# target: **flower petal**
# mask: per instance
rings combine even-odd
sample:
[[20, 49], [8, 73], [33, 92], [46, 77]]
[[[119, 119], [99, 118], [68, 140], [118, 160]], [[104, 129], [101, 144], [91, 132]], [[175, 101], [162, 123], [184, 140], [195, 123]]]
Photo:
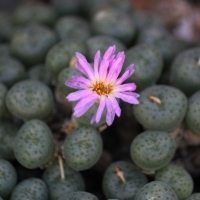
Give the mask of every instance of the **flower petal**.
[[116, 84], [117, 85], [119, 85], [131, 76], [134, 72], [134, 67], [133, 69], [134, 64], [132, 64], [128, 66], [124, 73], [121, 77], [117, 79]]
[[76, 69], [80, 71], [82, 73], [87, 76], [87, 74], [83, 67], [81, 66], [79, 62], [78, 61], [75, 65]]
[[71, 79], [65, 82], [65, 85], [72, 88], [79, 89], [84, 89], [88, 88], [88, 87], [90, 83], [90, 81], [82, 76], [76, 75], [77, 76], [72, 76]]
[[90, 95], [86, 97], [81, 99], [76, 105], [74, 108], [74, 110], [84, 107], [86, 103], [87, 104], [89, 102], [93, 101], [93, 100], [97, 101], [96, 100], [98, 97], [98, 95], [93, 93], [93, 94]]
[[96, 79], [98, 80], [99, 78], [99, 74], [98, 70], [100, 59], [100, 52], [99, 49], [95, 55], [94, 62], [94, 74]]
[[107, 60], [111, 59], [111, 58], [113, 55], [116, 49], [115, 44], [114, 46], [110, 46], [104, 54], [103, 59]]
[[119, 104], [116, 99], [116, 98], [112, 96], [108, 96], [108, 97], [113, 109], [118, 117], [121, 115], [121, 107], [120, 109]]
[[109, 61], [103, 59], [101, 62], [99, 72], [100, 81], [105, 81], [107, 74], [109, 65]]
[[106, 97], [104, 96], [103, 95], [100, 99], [100, 103], [98, 108], [96, 112], [92, 118], [91, 121], [91, 123], [94, 123], [96, 120], [96, 123], [99, 123], [100, 120], [105, 107], [106, 101]]
[[95, 79], [94, 78], [94, 72], [92, 67], [87, 61], [85, 57], [81, 54], [77, 52], [76, 51], [76, 56], [78, 60], [78, 63], [80, 63], [76, 65], [77, 69], [82, 69], [79, 71], [83, 72], [84, 71], [87, 77], [91, 80]]
[[73, 112], [74, 117], [79, 117], [83, 115], [87, 110], [89, 110], [90, 107], [94, 104], [98, 97], [98, 95], [93, 95], [95, 94], [91, 95], [88, 97], [84, 98], [78, 102], [74, 108], [74, 114]]
[[128, 84], [118, 85], [116, 86], [115, 91], [118, 92], [130, 91], [134, 91], [136, 88], [137, 87], [135, 83], [126, 83]]
[[117, 76], [115, 74], [119, 72], [117, 72], [119, 69], [119, 65], [122, 59], [123, 58], [117, 58], [119, 59], [114, 59], [111, 66], [110, 65], [109, 70], [106, 80], [110, 82], [113, 78], [113, 77]]
[[113, 123], [115, 115], [115, 113], [113, 109], [109, 99], [106, 99], [106, 109], [107, 107], [106, 121], [109, 126]]
[[68, 100], [69, 101], [76, 101], [86, 97], [87, 96], [92, 94], [92, 91], [90, 89], [86, 89], [84, 90], [79, 90], [75, 92], [71, 93], [66, 97]]
[[119, 93], [115, 93], [115, 97], [119, 98], [126, 102], [133, 104], [139, 104], [139, 101], [137, 99], [140, 95], [136, 93], [132, 92], [123, 92]]

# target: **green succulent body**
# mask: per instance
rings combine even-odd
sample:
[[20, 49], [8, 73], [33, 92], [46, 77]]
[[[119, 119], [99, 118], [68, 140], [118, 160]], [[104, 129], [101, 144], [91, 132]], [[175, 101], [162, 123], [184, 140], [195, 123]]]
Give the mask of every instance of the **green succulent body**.
[[51, 160], [54, 155], [55, 151], [55, 147], [52, 133], [48, 126], [42, 121], [37, 119], [34, 119], [27, 122], [21, 127], [17, 133], [15, 140], [14, 153], [16, 158], [20, 164], [27, 168], [32, 169], [39, 167], [46, 164], [47, 162]]
[[5, 160], [1, 159], [0, 160], [0, 196], [5, 199], [8, 198], [11, 193], [17, 182], [17, 174], [15, 169], [11, 163]]
[[162, 182], [156, 181], [152, 181], [141, 188], [138, 192], [134, 200], [168, 200], [178, 200], [178, 198], [173, 190], [166, 184]]
[[[178, 89], [177, 88], [165, 85], [155, 85], [149, 87], [145, 89], [140, 93], [140, 97], [139, 100], [140, 104], [136, 105], [135, 104], [133, 110], [136, 118], [138, 122], [142, 124], [145, 129], [151, 130], [155, 130], [166, 131], [168, 132], [172, 131], [178, 127], [184, 118], [187, 110], [187, 104], [188, 104], [186, 96]], [[154, 99], [155, 96], [157, 100]]]
[[130, 152], [132, 160], [140, 167], [145, 170], [148, 171], [152, 171], [160, 169], [168, 164], [174, 156], [176, 148], [175, 142], [171, 135], [166, 132], [158, 131], [145, 131], [138, 135], [133, 141], [130, 148]]
[[134, 46], [126, 51], [126, 57], [123, 70], [124, 73], [125, 69], [131, 64], [134, 63], [134, 68], [135, 70], [132, 76], [127, 79], [126, 82], [132, 82], [136, 83], [137, 87], [137, 91], [139, 92], [151, 85], [155, 84], [156, 82], [159, 78], [162, 72], [163, 66], [163, 60], [162, 56], [160, 52], [157, 48], [156, 46], [149, 44], [142, 44]]
[[[103, 180], [103, 190], [106, 197], [110, 199], [113, 198], [127, 200], [133, 200], [138, 190], [142, 187], [148, 182], [146, 177], [136, 166], [131, 163], [130, 163], [123, 161], [119, 161], [111, 164], [107, 169], [104, 175]], [[118, 167], [123, 173], [123, 177], [124, 175], [125, 182], [122, 181], [119, 176], [116, 175], [116, 167]]]
[[54, 101], [52, 92], [48, 86], [41, 82], [36, 80], [25, 80], [17, 83], [9, 90], [6, 96], [6, 105], [9, 111], [15, 116], [19, 118], [24, 120], [28, 120], [35, 119], [35, 118], [44, 120], [50, 116], [52, 114], [54, 106]]
[[65, 177], [63, 180], [61, 177], [60, 171], [60, 167], [58, 161], [54, 161], [54, 163], [48, 168], [44, 171], [43, 175], [43, 179], [47, 185], [49, 190], [49, 199], [52, 200], [56, 200], [63, 196], [65, 194], [66, 194], [77, 191], [83, 191], [85, 188], [85, 184], [83, 179], [80, 173], [72, 169], [64, 163], [64, 173]]
[[160, 181], [165, 183], [169, 185], [175, 192], [179, 200], [184, 200], [192, 194], [194, 184], [191, 176], [184, 168], [174, 165], [169, 165], [157, 171], [155, 178], [156, 181]]
[[102, 153], [103, 146], [102, 139], [99, 132], [94, 128], [90, 126], [80, 126], [79, 128], [75, 129], [66, 137], [63, 148], [63, 153], [66, 163], [72, 168], [77, 171], [84, 170], [91, 168], [99, 159]]
[[14, 189], [11, 196], [10, 200], [37, 200], [47, 200], [48, 198], [48, 190], [46, 185], [41, 179], [35, 178], [29, 178], [19, 183]]

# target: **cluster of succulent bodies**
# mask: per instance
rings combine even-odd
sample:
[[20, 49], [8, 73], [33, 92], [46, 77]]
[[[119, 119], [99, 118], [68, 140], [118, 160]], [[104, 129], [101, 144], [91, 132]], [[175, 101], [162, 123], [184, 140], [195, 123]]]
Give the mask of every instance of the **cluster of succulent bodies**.
[[[155, 14], [135, 11], [129, 1], [111, 0], [52, 0], [51, 5], [35, 4], [20, 5], [11, 15], [7, 13], [0, 13], [0, 199], [7, 200], [101, 200], [105, 199], [116, 200], [200, 200], [200, 190], [194, 190], [194, 181], [195, 175], [199, 178], [199, 171], [192, 174], [183, 167], [187, 165], [183, 162], [176, 163], [180, 150], [186, 151], [187, 147], [197, 148], [200, 143], [200, 78], [200, 46], [180, 41], [169, 33], [164, 23]], [[92, 70], [99, 82], [91, 82], [87, 85], [88, 79], [93, 80], [89, 70]], [[91, 95], [95, 97], [91, 102], [84, 98]], [[113, 122], [115, 114], [119, 117]], [[105, 80], [100, 79], [99, 76], [103, 76]], [[120, 100], [136, 105], [130, 105]]]

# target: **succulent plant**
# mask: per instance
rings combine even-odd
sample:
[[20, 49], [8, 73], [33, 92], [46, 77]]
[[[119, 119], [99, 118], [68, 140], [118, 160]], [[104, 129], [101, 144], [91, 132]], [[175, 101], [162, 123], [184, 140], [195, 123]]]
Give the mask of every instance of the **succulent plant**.
[[99, 159], [102, 153], [103, 146], [102, 141], [102, 139], [99, 132], [94, 128], [90, 126], [80, 126], [72, 131], [66, 138], [63, 147], [63, 153], [66, 163], [73, 169], [77, 171], [84, 170], [91, 168]]
[[24, 63], [27, 67], [44, 62], [46, 55], [49, 50], [56, 42], [56, 37], [55, 33], [46, 27], [41, 25], [35, 24], [33, 25], [29, 25], [23, 28], [18, 29], [13, 35], [11, 41], [11, 51], [13, 55]]
[[86, 20], [80, 17], [76, 16], [65, 16], [59, 19], [58, 20], [55, 25], [55, 30], [59, 40], [75, 40], [84, 42], [87, 39], [91, 36], [91, 32], [89, 24]]
[[39, 24], [47, 26], [53, 26], [56, 20], [56, 14], [52, 7], [41, 3], [28, 3], [18, 6], [18, 7], [14, 12], [13, 17], [13, 21], [14, 25], [19, 26], [24, 26], [32, 24]]
[[178, 89], [174, 87], [165, 85], [155, 85], [147, 88], [143, 90], [140, 94], [140, 99], [139, 97], [140, 104], [136, 105], [135, 104], [133, 110], [136, 118], [139, 123], [141, 123], [144, 128], [149, 130], [153, 130], [168, 131], [168, 132], [172, 131], [178, 127], [184, 118], [187, 110], [187, 99], [185, 95]]
[[134, 200], [153, 200], [151, 199], [160, 200], [178, 200], [178, 198], [173, 190], [166, 184], [162, 182], [156, 181], [152, 181], [141, 188], [138, 192]]
[[104, 8], [106, 9], [101, 9], [96, 12], [93, 16], [92, 21], [92, 27], [95, 33], [98, 34], [103, 34], [115, 37], [120, 40], [127, 45], [131, 45], [130, 44], [133, 40], [135, 32], [135, 27], [129, 16], [125, 13], [117, 9], [111, 8]]
[[70, 41], [62, 41], [53, 46], [49, 51], [46, 57], [46, 62], [45, 62], [48, 69], [55, 79], [61, 71], [63, 69], [70, 66], [70, 61], [75, 58], [75, 53], [77, 50], [81, 52], [81, 53], [85, 53], [87, 52], [86, 47], [83, 43], [79, 41], [72, 40]]
[[35, 119], [35, 118], [44, 120], [48, 118], [48, 117], [52, 115], [54, 106], [54, 101], [52, 92], [48, 86], [41, 82], [36, 80], [25, 80], [17, 83], [7, 92], [6, 99], [6, 105], [9, 111], [15, 116], [21, 119], [26, 120]]
[[94, 62], [94, 57], [97, 51], [100, 50], [101, 52], [105, 52], [109, 46], [115, 45], [118, 52], [120, 51], [124, 51], [126, 48], [124, 44], [119, 40], [114, 37], [106, 35], [97, 35], [90, 37], [86, 42], [88, 50], [88, 57], [89, 61]]
[[47, 125], [42, 121], [37, 119], [33, 119], [23, 124], [23, 125], [19, 130], [17, 133], [15, 140], [14, 153], [17, 160], [20, 164], [27, 168], [32, 169], [42, 166], [46, 164], [51, 160], [54, 155], [55, 151], [55, 148], [53, 136], [51, 131]]
[[160, 169], [168, 164], [174, 156], [176, 148], [175, 142], [171, 135], [166, 132], [158, 131], [147, 131], [140, 133], [133, 141], [130, 148], [130, 152], [132, 160], [140, 167], [145, 170], [148, 171], [152, 171]]
[[[125, 59], [124, 67], [129, 65], [134, 62], [134, 67], [135, 71], [134, 74], [127, 79], [126, 82], [135, 82], [137, 86], [137, 91], [139, 92], [148, 87], [156, 83], [156, 82], [159, 78], [162, 72], [163, 68], [163, 60], [162, 56], [160, 52], [157, 48], [156, 46], [149, 44], [139, 44], [130, 48], [126, 51], [126, 61]], [[125, 72], [125, 68], [121, 71]]]
[[198, 91], [192, 95], [189, 100], [188, 105], [188, 109], [186, 115], [186, 123], [189, 129], [191, 129], [195, 134], [200, 135], [200, 125], [199, 121], [200, 113], [200, 107], [199, 103], [200, 91]]
[[113, 163], [107, 168], [107, 169], [104, 175], [102, 185], [103, 183], [103, 190], [106, 197], [111, 199], [112, 198], [127, 200], [133, 200], [138, 190], [142, 187], [148, 182], [146, 177], [136, 166], [131, 163], [123, 161], [118, 161]]
[[156, 172], [155, 180], [163, 182], [170, 186], [173, 189], [177, 196], [179, 200], [184, 200], [191, 195], [194, 185], [193, 180], [191, 176], [184, 168], [174, 165], [169, 165], [161, 169]]
[[67, 193], [78, 191], [82, 191], [85, 190], [85, 184], [81, 174], [70, 168], [65, 162], [63, 163], [64, 177], [65, 178], [61, 177], [60, 167], [58, 162], [57, 160], [53, 162], [53, 164], [44, 171], [42, 179], [44, 180], [48, 187], [49, 191], [49, 199], [52, 200], [56, 200], [60, 198], [62, 196]]
[[199, 200], [200, 198], [200, 193], [193, 193], [191, 196], [184, 200]]
[[199, 56], [200, 52], [200, 48], [199, 47], [197, 48], [193, 48], [185, 50], [178, 54], [172, 64], [171, 72], [170, 74], [171, 84], [176, 87], [183, 91], [187, 96], [191, 96], [193, 93], [197, 92], [200, 88], [200, 82], [199, 75], [200, 71], [199, 67], [200, 63]]
[[30, 178], [18, 183], [18, 184], [14, 189], [11, 196], [10, 200], [35, 200], [33, 199], [42, 200], [47, 200], [48, 198], [48, 190], [46, 184], [41, 179], [35, 178]]
[[2, 56], [4, 57], [0, 57], [0, 82], [4, 83], [7, 87], [10, 87], [19, 81], [25, 79], [26, 77], [26, 73], [25, 68], [22, 63], [18, 60], [14, 58], [12, 58], [8, 56]]
[[72, 192], [74, 193], [69, 193], [65, 195], [58, 199], [59, 200], [98, 200], [98, 198], [92, 194], [87, 192]]
[[8, 198], [11, 193], [17, 182], [17, 174], [15, 169], [11, 163], [6, 160], [0, 159], [0, 196], [3, 198]]

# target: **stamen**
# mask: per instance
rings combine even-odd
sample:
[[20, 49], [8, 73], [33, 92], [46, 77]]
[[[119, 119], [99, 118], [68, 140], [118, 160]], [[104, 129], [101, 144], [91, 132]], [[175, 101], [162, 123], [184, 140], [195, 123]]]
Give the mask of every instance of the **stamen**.
[[113, 85], [110, 84], [106, 85], [102, 82], [97, 82], [91, 86], [88, 87], [92, 89], [92, 91], [93, 91], [97, 93], [97, 94], [101, 96], [102, 95], [106, 96], [111, 93], [113, 89]]

